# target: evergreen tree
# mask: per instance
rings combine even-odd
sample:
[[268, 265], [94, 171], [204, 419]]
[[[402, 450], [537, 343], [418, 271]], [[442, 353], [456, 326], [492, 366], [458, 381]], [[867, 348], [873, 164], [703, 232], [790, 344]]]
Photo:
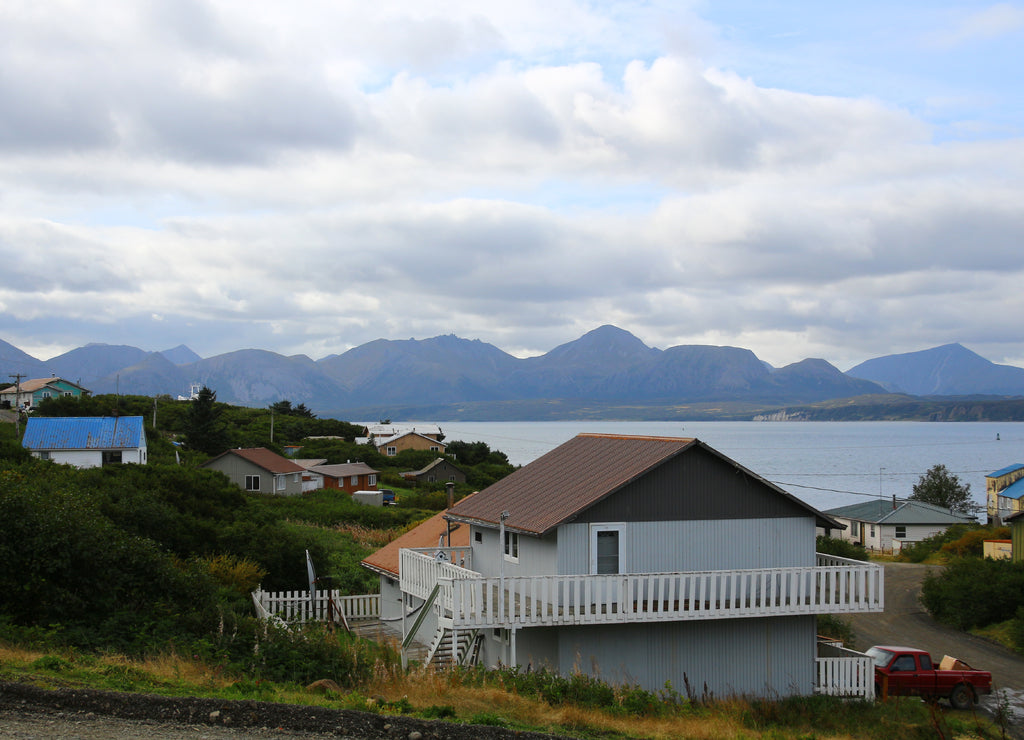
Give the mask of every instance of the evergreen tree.
[[957, 475], [950, 473], [944, 465], [937, 464], [927, 471], [913, 487], [913, 491], [909, 498], [942, 507], [957, 513], [970, 514], [973, 507], [973, 503], [970, 495], [970, 485], [962, 483]]
[[225, 451], [229, 445], [227, 430], [222, 418], [223, 408], [216, 401], [216, 392], [204, 386], [195, 399], [189, 402], [189, 407], [185, 420], [184, 436], [186, 445], [189, 449], [199, 451], [209, 455], [215, 455]]

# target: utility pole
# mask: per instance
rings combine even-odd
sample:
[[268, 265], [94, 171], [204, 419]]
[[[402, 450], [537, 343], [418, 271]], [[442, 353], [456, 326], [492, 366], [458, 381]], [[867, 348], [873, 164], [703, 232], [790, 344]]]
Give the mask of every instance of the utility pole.
[[19, 373], [8, 376], [16, 380], [16, 391], [14, 408], [15, 412], [16, 438], [20, 436], [20, 381], [22, 377], [26, 377], [22, 374]]

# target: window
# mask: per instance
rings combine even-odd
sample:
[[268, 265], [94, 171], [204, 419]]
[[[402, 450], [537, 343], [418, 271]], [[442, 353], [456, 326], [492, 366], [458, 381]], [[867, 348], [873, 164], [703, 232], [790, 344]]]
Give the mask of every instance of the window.
[[453, 474], [448, 477], [448, 481], [453, 482], [455, 482], [455, 478], [454, 474]]
[[856, 521], [851, 521], [851, 536], [855, 537], [859, 536], [860, 523]]
[[436, 452], [440, 450], [439, 446], [435, 445], [431, 445], [429, 449], [430, 449], [430, 451]]
[[61, 394], [66, 397], [70, 397], [73, 396], [73, 392], [69, 391], [65, 391]]
[[920, 664], [921, 670], [932, 670], [933, 666], [929, 655], [925, 654], [922, 654], [918, 656]]
[[397, 448], [394, 446], [387, 446], [386, 449], [386, 455], [389, 456], [396, 456], [397, 452]]
[[245, 475], [245, 490], [250, 491], [260, 491], [260, 475]]
[[906, 538], [906, 525], [895, 525], [895, 535], [893, 535], [897, 538]]
[[482, 532], [478, 531], [477, 530], [474, 534], [474, 538], [475, 542], [480, 543], [482, 543], [483, 539], [482, 536]]
[[876, 525], [872, 524], [870, 525], [870, 529], [869, 536], [872, 538], [876, 537], [875, 536], [875, 526]]
[[282, 491], [286, 489], [286, 477], [282, 475], [280, 476], [275, 476], [276, 491]]
[[512, 561], [518, 561], [519, 553], [519, 544], [518, 533], [505, 531], [505, 536], [504, 551], [505, 559]]
[[371, 473], [368, 477], [367, 482], [368, 486], [372, 486], [376, 485], [376, 475]]
[[118, 450], [102, 451], [102, 464], [118, 464], [122, 462], [122, 451]]
[[350, 485], [356, 487], [358, 486], [358, 475], [352, 475], [350, 478]]
[[914, 671], [916, 668], [914, 657], [911, 655], [902, 655], [896, 659], [892, 665], [890, 671]]
[[591, 525], [591, 572], [595, 574], [616, 574], [624, 572], [621, 546], [623, 538], [624, 525], [616, 524], [612, 525]]
[[52, 393], [48, 390], [44, 390], [46, 391], [42, 391], [41, 396], [43, 398], [50, 398]]
[[41, 451], [38, 454], [39, 459], [48, 460], [50, 459], [50, 452], [48, 451]]

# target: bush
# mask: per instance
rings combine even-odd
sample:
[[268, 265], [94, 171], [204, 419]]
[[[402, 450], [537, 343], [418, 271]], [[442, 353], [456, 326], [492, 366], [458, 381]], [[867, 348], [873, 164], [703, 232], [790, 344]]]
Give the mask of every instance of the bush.
[[956, 524], [949, 527], [944, 531], [915, 543], [903, 547], [900, 554], [900, 560], [919, 563], [925, 561], [930, 556], [941, 551], [944, 545], [960, 538], [968, 531], [972, 529], [971, 525]]
[[1009, 527], [990, 528], [978, 529], [968, 531], [957, 539], [942, 545], [942, 551], [960, 557], [971, 556], [982, 557], [984, 549], [984, 541], [990, 539], [1009, 539], [1010, 535]]
[[1017, 610], [1015, 617], [1011, 620], [1009, 628], [1009, 636], [1015, 648], [1019, 652], [1024, 653], [1024, 606], [1020, 606]]
[[869, 558], [867, 550], [861, 545], [838, 538], [823, 536], [816, 537], [816, 552], [854, 560], [867, 561]]
[[962, 630], [983, 627], [1013, 618], [1024, 604], [1024, 563], [1001, 560], [967, 558], [953, 561], [938, 573], [929, 571], [923, 583], [921, 601], [936, 620]]

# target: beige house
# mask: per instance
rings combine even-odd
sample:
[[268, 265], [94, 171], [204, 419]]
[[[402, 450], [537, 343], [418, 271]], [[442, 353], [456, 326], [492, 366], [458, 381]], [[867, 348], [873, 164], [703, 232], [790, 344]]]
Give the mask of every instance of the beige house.
[[997, 526], [1002, 525], [1007, 517], [1024, 509], [1024, 464], [1018, 463], [1003, 468], [986, 475], [986, 494], [988, 523]]
[[392, 457], [406, 450], [426, 450], [444, 454], [447, 446], [433, 437], [414, 432], [407, 432], [395, 436], [374, 440], [373, 444], [380, 453], [388, 457]]

